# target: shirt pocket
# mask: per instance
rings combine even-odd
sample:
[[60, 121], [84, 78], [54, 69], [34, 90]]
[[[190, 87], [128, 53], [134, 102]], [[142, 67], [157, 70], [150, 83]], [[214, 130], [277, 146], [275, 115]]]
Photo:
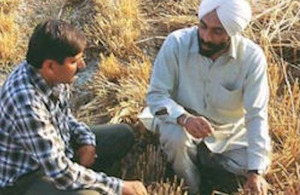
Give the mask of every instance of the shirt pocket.
[[228, 89], [221, 84], [218, 84], [215, 88], [212, 100], [212, 105], [218, 109], [225, 110], [235, 110], [241, 108], [242, 104], [242, 89], [236, 88], [238, 89]]

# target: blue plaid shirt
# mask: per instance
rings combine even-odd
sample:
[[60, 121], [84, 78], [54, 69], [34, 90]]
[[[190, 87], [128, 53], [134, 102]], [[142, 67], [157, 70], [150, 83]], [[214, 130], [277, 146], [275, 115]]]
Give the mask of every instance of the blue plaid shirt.
[[69, 97], [69, 85], [60, 84], [52, 88], [49, 87], [46, 82], [36, 70], [25, 61], [8, 77], [1, 90], [0, 95], [0, 187], [13, 186], [16, 179], [23, 175], [39, 169], [43, 170], [46, 175], [50, 177], [59, 189], [95, 189], [104, 194], [121, 194], [122, 180], [113, 177], [109, 177], [103, 173], [97, 173], [78, 164], [71, 161], [74, 155], [73, 150], [70, 145], [71, 138], [79, 144], [90, 144], [95, 145], [95, 136], [85, 124], [77, 122], [71, 113], [67, 101]]

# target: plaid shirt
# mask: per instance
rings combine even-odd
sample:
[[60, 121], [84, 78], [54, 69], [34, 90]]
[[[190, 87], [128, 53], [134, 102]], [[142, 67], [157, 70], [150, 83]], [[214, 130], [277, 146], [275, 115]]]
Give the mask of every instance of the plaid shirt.
[[50, 177], [59, 189], [95, 189], [99, 191], [103, 194], [121, 194], [122, 180], [113, 177], [109, 177], [103, 173], [97, 173], [78, 164], [71, 161], [73, 157], [74, 153], [70, 145], [71, 138], [79, 144], [90, 144], [95, 145], [95, 136], [87, 126], [82, 123], [78, 123], [72, 115], [68, 106], [67, 100], [69, 96], [69, 85], [60, 84], [51, 89], [46, 82], [37, 71], [24, 61], [8, 78], [1, 89], [0, 98], [0, 187], [13, 186], [16, 179], [23, 175], [38, 169], [43, 170], [46, 175]]

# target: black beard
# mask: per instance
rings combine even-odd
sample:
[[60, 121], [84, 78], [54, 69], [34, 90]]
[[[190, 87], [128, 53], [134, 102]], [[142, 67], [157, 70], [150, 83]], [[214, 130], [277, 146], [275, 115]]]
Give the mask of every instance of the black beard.
[[[219, 52], [226, 49], [229, 46], [230, 42], [230, 41], [225, 42], [218, 44], [214, 44], [210, 42], [206, 42], [201, 38], [200, 38], [198, 34], [199, 49], [199, 53], [204, 56], [206, 57], [210, 57]], [[200, 46], [202, 46], [204, 45], [210, 49], [207, 50], [204, 49]]]

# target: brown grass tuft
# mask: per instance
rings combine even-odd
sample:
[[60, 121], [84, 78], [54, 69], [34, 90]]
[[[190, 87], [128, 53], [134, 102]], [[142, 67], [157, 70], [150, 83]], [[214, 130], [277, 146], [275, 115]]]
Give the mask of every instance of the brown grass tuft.
[[16, 9], [18, 4], [19, 4], [18, 0], [0, 0], [0, 8], [2, 9], [3, 13], [7, 14], [11, 13], [11, 11]]
[[18, 39], [19, 34], [17, 26], [15, 23], [15, 19], [14, 15], [15, 11], [16, 1], [0, 1], [0, 67], [7, 69], [8, 67], [9, 69], [8, 64], [14, 62], [17, 49], [17, 45]]
[[86, 28], [86, 34], [92, 41], [91, 43], [94, 47], [99, 48], [99, 45], [103, 47], [105, 52], [109, 54], [112, 53], [116, 56], [122, 58], [127, 58], [125, 57], [140, 51], [134, 42], [140, 38], [143, 29], [147, 29], [147, 23], [145, 23], [139, 10], [139, 0], [118, 1], [102, 0], [93, 0], [94, 8], [98, 13], [94, 16], [94, 25]]
[[111, 121], [113, 123], [124, 121], [131, 122], [137, 120], [136, 116], [141, 110], [145, 103], [144, 101], [150, 76], [151, 64], [150, 60], [146, 58], [141, 60], [133, 59], [128, 63], [125, 64], [116, 59], [113, 55], [106, 58], [102, 58], [100, 65], [100, 72], [95, 75], [93, 82], [94, 83], [93, 88], [98, 97], [102, 97], [102, 101], [106, 106], [109, 113], [112, 118]]

